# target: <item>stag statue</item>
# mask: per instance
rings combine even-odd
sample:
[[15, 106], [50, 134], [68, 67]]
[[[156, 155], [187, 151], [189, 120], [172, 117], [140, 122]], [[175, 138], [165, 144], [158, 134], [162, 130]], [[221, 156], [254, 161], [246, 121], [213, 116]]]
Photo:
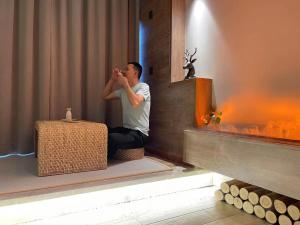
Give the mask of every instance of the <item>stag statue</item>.
[[188, 72], [184, 79], [188, 79], [196, 77], [195, 76], [195, 69], [193, 63], [198, 59], [193, 59], [193, 57], [196, 53], [197, 52], [197, 48], [195, 48], [195, 52], [191, 55], [190, 54], [188, 50], [187, 50], [184, 52], [185, 56], [184, 58], [186, 62], [185, 61], [185, 66], [183, 66], [183, 69], [188, 69]]

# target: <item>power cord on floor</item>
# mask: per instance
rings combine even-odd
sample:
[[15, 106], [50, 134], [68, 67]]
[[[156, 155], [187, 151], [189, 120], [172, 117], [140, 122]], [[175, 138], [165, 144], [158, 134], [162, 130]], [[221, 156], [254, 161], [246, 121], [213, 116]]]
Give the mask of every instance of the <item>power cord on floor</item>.
[[34, 155], [35, 153], [22, 154], [20, 153], [11, 153], [13, 154], [0, 155], [0, 159], [5, 158], [11, 157], [14, 156], [26, 157], [27, 156]]

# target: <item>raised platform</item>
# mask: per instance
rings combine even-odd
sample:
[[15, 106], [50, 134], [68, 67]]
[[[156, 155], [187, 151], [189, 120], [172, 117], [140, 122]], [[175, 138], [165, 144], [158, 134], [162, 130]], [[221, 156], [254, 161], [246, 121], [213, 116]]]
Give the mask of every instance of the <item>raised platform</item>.
[[[96, 221], [100, 224], [107, 224], [101, 221], [107, 218], [112, 219], [125, 212], [116, 210], [123, 203], [128, 203], [124, 207], [130, 210], [131, 202], [149, 199], [150, 200], [157, 196], [169, 195], [173, 193], [199, 189], [213, 184], [213, 173], [203, 170], [172, 165], [172, 170], [158, 172], [157, 169], [163, 169], [164, 165], [154, 167], [149, 165], [148, 156], [143, 159], [127, 162], [117, 162], [113, 164], [109, 164], [107, 170], [94, 171], [53, 176], [45, 177], [37, 177], [31, 163], [11, 163], [11, 159], [4, 159], [10, 163], [8, 165], [1, 160], [1, 164], [6, 170], [0, 170], [0, 192], [5, 189], [7, 190], [15, 188], [22, 189], [29, 188], [30, 190], [4, 196], [0, 194], [0, 225], [8, 225], [28, 223], [39, 224], [46, 224], [50, 220], [49, 224], [85, 224], [89, 221]], [[157, 161], [158, 165], [163, 164], [171, 164], [151, 156], [150, 162]], [[45, 185], [47, 186], [39, 190], [32, 188], [33, 182], [39, 182], [40, 186]], [[153, 173], [139, 173], [147, 167], [147, 172], [155, 167], [157, 172]], [[139, 207], [144, 212], [140, 217], [145, 219], [145, 207]], [[111, 214], [107, 214], [107, 207], [114, 208]], [[110, 176], [112, 179], [104, 179], [103, 172]], [[126, 173], [130, 172], [131, 176], [125, 176], [124, 172]], [[91, 215], [97, 215], [96, 219]], [[80, 221], [85, 218], [84, 222]], [[63, 220], [66, 216], [67, 220]], [[36, 159], [31, 158], [31, 161]]]
[[20, 157], [15, 156], [13, 157], [4, 158], [0, 160], [0, 200], [8, 199], [17, 196], [25, 196], [32, 195], [39, 192], [49, 193], [53, 190], [74, 185], [97, 183], [104, 183], [110, 180], [126, 179], [146, 175], [151, 175], [163, 172], [170, 172], [175, 169], [154, 158], [144, 157], [143, 159], [130, 161], [119, 161], [115, 160], [110, 162], [108, 168], [104, 170], [99, 170], [76, 173], [42, 177], [37, 177], [37, 159], [33, 156]]
[[237, 135], [219, 132], [208, 131], [197, 129], [184, 130], [184, 161], [193, 165], [214, 171], [243, 181], [255, 185], [298, 199], [300, 199], [300, 193], [299, 189], [300, 183], [300, 147], [299, 145], [270, 141], [268, 139]]

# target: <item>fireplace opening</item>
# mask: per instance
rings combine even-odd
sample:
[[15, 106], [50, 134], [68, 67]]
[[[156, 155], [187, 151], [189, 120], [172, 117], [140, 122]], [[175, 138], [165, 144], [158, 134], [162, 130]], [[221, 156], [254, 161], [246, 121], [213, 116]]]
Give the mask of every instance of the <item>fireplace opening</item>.
[[266, 137], [271, 139], [275, 139], [292, 142], [300, 144], [300, 103], [299, 99], [288, 97], [275, 98], [264, 93], [249, 93], [245, 94], [242, 94], [232, 97], [219, 106], [217, 111], [222, 112], [221, 121], [219, 124], [211, 123], [207, 124], [207, 129], [212, 130], [232, 133], [237, 134], [249, 135], [257, 137]]

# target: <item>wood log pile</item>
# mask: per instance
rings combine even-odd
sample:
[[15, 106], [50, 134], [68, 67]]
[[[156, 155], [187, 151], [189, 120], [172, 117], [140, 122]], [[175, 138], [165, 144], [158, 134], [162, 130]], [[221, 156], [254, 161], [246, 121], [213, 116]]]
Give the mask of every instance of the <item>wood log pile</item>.
[[269, 224], [292, 225], [300, 225], [300, 201], [277, 193], [237, 180], [230, 180], [232, 181], [222, 182], [220, 189], [215, 192], [216, 199], [220, 201], [224, 201], [228, 204], [232, 205], [238, 209], [243, 210], [248, 214], [252, 214], [258, 217], [258, 218], [266, 220]]

